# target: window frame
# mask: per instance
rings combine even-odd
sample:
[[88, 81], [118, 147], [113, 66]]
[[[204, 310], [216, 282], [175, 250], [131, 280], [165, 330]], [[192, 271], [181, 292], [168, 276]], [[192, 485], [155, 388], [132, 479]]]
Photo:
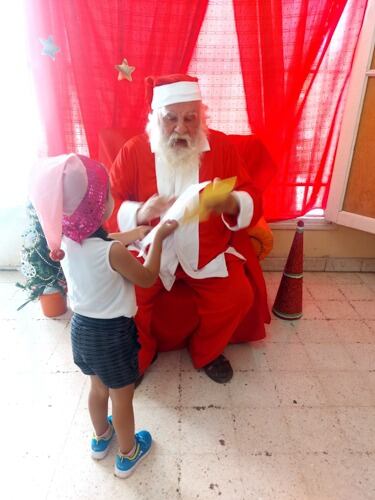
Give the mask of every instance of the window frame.
[[375, 76], [375, 70], [370, 68], [373, 55], [375, 38], [375, 0], [369, 0], [366, 11], [362, 28], [358, 42], [348, 89], [348, 94], [338, 144], [325, 214], [325, 218], [329, 221], [346, 226], [375, 234], [375, 219], [343, 210], [343, 206], [358, 131], [367, 85], [368, 79]]

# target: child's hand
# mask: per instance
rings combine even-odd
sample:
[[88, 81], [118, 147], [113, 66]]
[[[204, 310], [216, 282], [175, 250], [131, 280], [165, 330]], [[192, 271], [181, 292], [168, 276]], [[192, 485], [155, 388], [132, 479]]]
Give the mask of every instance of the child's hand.
[[142, 224], [146, 223], [154, 219], [162, 216], [171, 206], [175, 201], [177, 197], [171, 196], [172, 197], [160, 196], [155, 194], [146, 201], [140, 208], [137, 213], [137, 223]]
[[163, 240], [168, 236], [175, 231], [178, 226], [178, 222], [175, 220], [167, 220], [159, 225], [157, 231], [157, 235]]
[[131, 230], [122, 232], [114, 233], [110, 233], [108, 236], [113, 239], [119, 241], [126, 246], [137, 241], [142, 239], [151, 231], [152, 227], [143, 225], [144, 226], [139, 226]]

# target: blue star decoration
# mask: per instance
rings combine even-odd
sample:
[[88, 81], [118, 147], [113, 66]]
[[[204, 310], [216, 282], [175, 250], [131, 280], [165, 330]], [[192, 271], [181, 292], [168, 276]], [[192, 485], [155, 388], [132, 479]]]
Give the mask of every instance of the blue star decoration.
[[52, 35], [49, 35], [47, 39], [45, 39], [39, 38], [39, 40], [43, 46], [43, 49], [41, 53], [42, 55], [46, 55], [50, 57], [54, 62], [55, 60], [55, 54], [60, 51], [59, 47], [55, 45]]
[[115, 69], [117, 69], [119, 73], [118, 76], [118, 80], [128, 79], [126, 80], [131, 81], [132, 81], [132, 75], [131, 77], [132, 72], [136, 69], [132, 66], [129, 66], [127, 60], [125, 59], [124, 58], [121, 65], [117, 65], [116, 64]]

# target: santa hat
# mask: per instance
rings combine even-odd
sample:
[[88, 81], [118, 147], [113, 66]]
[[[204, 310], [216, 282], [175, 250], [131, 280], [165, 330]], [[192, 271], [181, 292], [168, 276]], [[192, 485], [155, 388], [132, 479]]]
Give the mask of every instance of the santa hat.
[[101, 226], [107, 202], [109, 181], [105, 167], [85, 156], [73, 154], [68, 154], [43, 159], [38, 162], [32, 170], [29, 191], [29, 198], [36, 211], [49, 247], [51, 251], [50, 256], [52, 260], [60, 260], [65, 256], [60, 247], [63, 234], [71, 239], [80, 243], [86, 238], [92, 234]]
[[146, 91], [146, 99], [152, 110], [154, 110], [170, 104], [195, 101], [201, 101], [201, 95], [197, 78], [183, 74], [173, 74], [158, 77], [150, 76], [145, 79]]

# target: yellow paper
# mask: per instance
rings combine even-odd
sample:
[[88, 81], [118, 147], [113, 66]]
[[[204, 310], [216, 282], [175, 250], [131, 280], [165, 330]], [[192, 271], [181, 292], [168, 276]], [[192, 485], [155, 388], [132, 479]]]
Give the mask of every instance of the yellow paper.
[[210, 209], [206, 207], [214, 203], [218, 203], [225, 200], [235, 187], [236, 181], [236, 176], [212, 182], [205, 187], [200, 195], [199, 204], [196, 208], [190, 210], [186, 209], [182, 222], [186, 223], [191, 221], [197, 217], [199, 217], [199, 221], [203, 221], [208, 219], [210, 213]]

